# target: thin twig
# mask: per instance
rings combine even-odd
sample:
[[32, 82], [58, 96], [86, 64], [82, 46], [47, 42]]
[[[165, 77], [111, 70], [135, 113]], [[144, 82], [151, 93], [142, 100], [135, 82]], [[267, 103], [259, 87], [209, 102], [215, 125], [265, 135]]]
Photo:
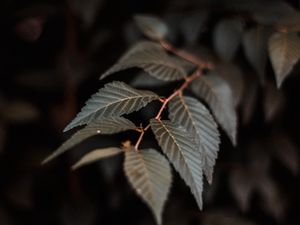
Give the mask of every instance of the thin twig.
[[171, 52], [176, 55], [198, 66], [199, 68], [204, 69], [213, 69], [214, 67], [214, 65], [212, 63], [205, 61], [198, 57], [184, 50], [180, 49], [178, 49], [164, 39], [160, 39], [159, 42], [163, 48], [164, 48], [168, 51]]
[[[185, 82], [175, 91], [167, 98], [164, 100], [162, 105], [159, 111], [155, 117], [155, 119], [160, 120], [161, 116], [161, 115], [165, 109], [168, 103], [169, 102], [176, 96], [182, 94], [183, 90], [188, 87], [189, 84], [194, 80], [202, 75], [202, 71], [199, 67], [191, 76], [185, 78]], [[150, 128], [150, 124], [148, 124], [142, 131], [135, 145], [135, 149], [138, 150], [140, 144], [146, 131]]]

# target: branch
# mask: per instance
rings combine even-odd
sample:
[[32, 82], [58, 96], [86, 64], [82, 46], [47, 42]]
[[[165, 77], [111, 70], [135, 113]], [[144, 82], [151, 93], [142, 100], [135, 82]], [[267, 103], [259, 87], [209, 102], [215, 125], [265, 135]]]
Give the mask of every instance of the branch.
[[159, 42], [163, 48], [164, 48], [168, 51], [171, 52], [176, 55], [196, 65], [203, 70], [204, 69], [213, 69], [214, 67], [215, 66], [211, 63], [207, 61], [205, 61], [198, 57], [184, 50], [178, 49], [164, 39], [160, 39]]
[[[155, 117], [155, 119], [160, 120], [161, 116], [161, 115], [166, 108], [166, 105], [176, 96], [182, 94], [183, 90], [186, 89], [191, 82], [202, 75], [203, 74], [201, 69], [199, 68], [190, 76], [185, 78], [185, 82], [175, 91], [167, 98], [164, 101], [163, 99], [163, 103], [159, 111]], [[138, 140], [135, 145], [135, 149], [138, 150], [140, 144], [146, 131], [150, 128], [150, 124], [148, 124], [141, 132], [139, 137]]]

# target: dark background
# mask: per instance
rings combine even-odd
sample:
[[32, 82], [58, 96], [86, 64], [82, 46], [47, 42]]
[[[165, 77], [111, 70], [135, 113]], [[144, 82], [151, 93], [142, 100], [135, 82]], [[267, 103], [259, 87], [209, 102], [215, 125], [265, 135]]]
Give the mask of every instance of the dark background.
[[[137, 13], [151, 13], [166, 19], [175, 30], [169, 39], [176, 45], [185, 47], [184, 35], [176, 31], [177, 22], [186, 18], [193, 12], [210, 12], [208, 22], [204, 25], [194, 23], [193, 27], [202, 26], [201, 33], [196, 41], [207, 48], [213, 54], [211, 39], [214, 25], [223, 18], [237, 16], [243, 19], [246, 27], [251, 26], [257, 22], [250, 19], [252, 11], [244, 10], [247, 1], [183, 1], [179, 0], [161, 1], [122, 0], [26, 1], [2, 0], [0, 4], [0, 200], [0, 225], [82, 225], [105, 224], [155, 224], [150, 211], [135, 195], [123, 174], [122, 165], [122, 157], [110, 159], [87, 166], [75, 172], [70, 171], [70, 166], [84, 153], [99, 147], [117, 145], [128, 137], [134, 140], [136, 136], [129, 134], [93, 138], [46, 165], [41, 167], [40, 162], [69, 137], [71, 132], [65, 134], [61, 132], [66, 124], [71, 121], [91, 94], [95, 93], [104, 83], [115, 79], [130, 82], [139, 71], [133, 70], [125, 72], [103, 81], [99, 81], [98, 76], [115, 62], [122, 53], [132, 44], [143, 37], [133, 24], [132, 16]], [[222, 135], [222, 142], [212, 185], [205, 184], [204, 196], [205, 200], [203, 212], [199, 211], [190, 192], [178, 175], [174, 172], [175, 179], [164, 214], [164, 224], [205, 224], [209, 225], [234, 224], [278, 224], [293, 225], [299, 223], [300, 198], [299, 193], [299, 117], [300, 77], [298, 64], [279, 92], [275, 86], [274, 76], [269, 60], [266, 65], [266, 83], [261, 86], [256, 75], [247, 62], [240, 47], [233, 62], [238, 65], [242, 72], [244, 89], [241, 102], [237, 109], [239, 116], [239, 145], [234, 149], [225, 135]], [[258, 2], [259, 9], [267, 8], [278, 1]], [[271, 21], [276, 20], [281, 9], [265, 13], [270, 15]], [[299, 11], [299, 1], [285, 1], [285, 2]], [[144, 145], [155, 145], [150, 135]]]

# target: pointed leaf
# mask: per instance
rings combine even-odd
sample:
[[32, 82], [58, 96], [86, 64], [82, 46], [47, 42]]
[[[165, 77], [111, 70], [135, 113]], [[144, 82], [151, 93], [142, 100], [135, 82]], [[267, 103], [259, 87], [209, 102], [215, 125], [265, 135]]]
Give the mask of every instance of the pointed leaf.
[[104, 118], [100, 120], [95, 121], [88, 125], [84, 128], [78, 131], [74, 134], [66, 141], [54, 152], [43, 161], [42, 164], [44, 164], [52, 160], [58, 156], [65, 152], [69, 149], [75, 146], [85, 140], [93, 136], [100, 134], [110, 134], [119, 133], [119, 132], [128, 130], [133, 129], [136, 127], [131, 121], [122, 117], [107, 117], [109, 118]]
[[95, 119], [99, 120], [101, 118], [113, 116], [120, 116], [124, 114], [128, 114], [138, 110], [145, 106], [149, 103], [154, 100], [159, 99], [159, 96], [154, 93], [150, 91], [144, 91], [135, 89], [124, 83], [119, 81], [115, 81], [107, 84], [89, 99], [84, 106], [81, 111], [76, 117], [63, 131], [67, 131], [77, 126], [88, 124], [95, 120]]
[[194, 81], [191, 86], [192, 91], [199, 97], [205, 100], [208, 105], [212, 111], [217, 121], [221, 126], [230, 138], [233, 144], [236, 145], [237, 116], [235, 111], [233, 98], [231, 90], [225, 81], [220, 77], [215, 74], [211, 73], [206, 76], [202, 76]]
[[143, 200], [149, 207], [153, 213], [155, 217], [157, 224], [161, 224], [162, 220], [162, 214], [165, 203], [171, 186], [172, 178], [171, 170], [169, 162], [159, 153], [155, 149], [150, 149], [137, 151], [132, 147], [125, 151], [125, 158], [124, 167], [125, 173], [129, 181], [136, 192]]
[[267, 59], [267, 45], [269, 34], [265, 29], [253, 28], [244, 33], [243, 40], [243, 46], [245, 54], [250, 64], [254, 69], [255, 71], [259, 76], [261, 82], [264, 82], [265, 70], [266, 63]]
[[108, 147], [110, 148], [99, 149], [92, 151], [83, 156], [77, 163], [72, 166], [73, 171], [74, 170], [86, 165], [97, 161], [105, 158], [114, 156], [124, 152], [122, 149], [114, 147]]
[[219, 57], [224, 61], [231, 61], [231, 60], [234, 56], [235, 52], [236, 52], [241, 40], [242, 32], [243, 30], [241, 22], [237, 20], [224, 20], [217, 24], [214, 31], [214, 47]]
[[177, 96], [169, 102], [169, 116], [172, 122], [177, 123], [181, 125], [191, 134], [192, 134], [197, 141], [199, 150], [203, 159], [203, 169], [206, 176], [210, 184], [212, 182], [212, 178], [213, 170], [218, 153], [220, 140], [218, 131], [217, 126], [213, 118], [208, 110], [204, 105], [194, 98], [181, 96]]
[[163, 38], [167, 35], [168, 31], [168, 27], [167, 26], [162, 20], [157, 17], [148, 15], [136, 15], [134, 18], [135, 22], [137, 26], [144, 34], [145, 35], [151, 39], [155, 40], [159, 40]]
[[162, 47], [158, 44], [152, 42], [148, 42], [144, 41], [139, 43], [134, 46], [113, 66], [102, 75], [101, 74], [100, 80], [114, 73], [131, 68], [137, 67], [142, 69], [150, 75], [158, 79], [167, 81], [171, 81], [183, 79], [185, 77], [195, 68], [194, 65], [184, 60], [168, 56]]
[[274, 33], [269, 40], [269, 53], [271, 60], [272, 65], [276, 76], [277, 87], [280, 88], [282, 83], [287, 76], [292, 70], [298, 61], [300, 57], [300, 39], [298, 35], [294, 33]]
[[203, 164], [201, 155], [199, 151], [196, 143], [193, 137], [182, 127], [178, 125], [174, 124], [170, 121], [162, 121], [154, 119], [150, 120], [151, 127], [160, 146], [182, 178], [185, 182], [190, 188], [195, 198], [199, 208], [202, 209], [202, 190], [203, 192], [202, 166]]

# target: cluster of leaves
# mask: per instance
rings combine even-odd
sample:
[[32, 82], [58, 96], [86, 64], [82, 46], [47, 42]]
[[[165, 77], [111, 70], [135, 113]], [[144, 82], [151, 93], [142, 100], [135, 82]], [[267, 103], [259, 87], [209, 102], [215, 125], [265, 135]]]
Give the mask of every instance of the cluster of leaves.
[[[217, 65], [216, 61], [209, 61], [183, 50], [175, 48], [166, 40], [169, 30], [166, 24], [154, 17], [146, 16], [136, 16], [135, 20], [137, 25], [145, 35], [153, 41], [143, 41], [136, 44], [114, 65], [101, 76], [102, 79], [120, 71], [136, 67], [141, 69], [159, 82], [176, 82], [181, 85], [167, 97], [162, 97], [151, 91], [136, 89], [121, 81], [114, 81], [107, 84], [89, 99], [81, 111], [65, 129], [67, 131], [79, 126], [85, 125], [43, 162], [45, 163], [92, 136], [99, 135], [113, 134], [130, 130], [140, 133], [135, 145], [130, 141], [125, 142], [122, 147], [112, 147], [101, 149], [97, 149], [87, 154], [73, 166], [74, 169], [103, 158], [124, 154], [124, 171], [129, 182], [137, 193], [151, 209], [158, 224], [161, 224], [163, 207], [167, 198], [172, 181], [170, 162], [191, 190], [200, 209], [202, 210], [203, 172], [209, 183], [212, 183], [213, 171], [219, 150], [220, 136], [217, 123], [227, 135], [234, 146], [237, 142], [237, 122], [236, 107], [239, 103], [238, 84], [234, 88], [227, 82], [224, 70]], [[277, 85], [279, 88], [300, 58], [300, 39], [296, 30], [281, 24], [276, 24], [275, 32], [262, 22], [259, 26], [245, 29], [241, 21], [234, 19], [225, 19], [217, 24], [214, 31], [213, 46], [219, 58], [224, 62], [230, 62], [234, 57], [241, 42], [242, 43], [246, 58], [260, 76], [261, 81], [264, 81], [264, 68], [269, 54], [276, 78]], [[155, 117], [149, 119], [149, 124], [142, 126], [138, 126], [124, 116], [139, 110], [153, 101], [160, 101], [162, 105]], [[146, 131], [151, 129], [164, 155], [152, 148], [140, 149], [140, 144]], [[234, 179], [244, 178], [244, 174], [237, 174]], [[164, 118], [163, 112], [168, 109], [168, 118]], [[255, 183], [258, 189], [265, 191], [259, 184]]]

